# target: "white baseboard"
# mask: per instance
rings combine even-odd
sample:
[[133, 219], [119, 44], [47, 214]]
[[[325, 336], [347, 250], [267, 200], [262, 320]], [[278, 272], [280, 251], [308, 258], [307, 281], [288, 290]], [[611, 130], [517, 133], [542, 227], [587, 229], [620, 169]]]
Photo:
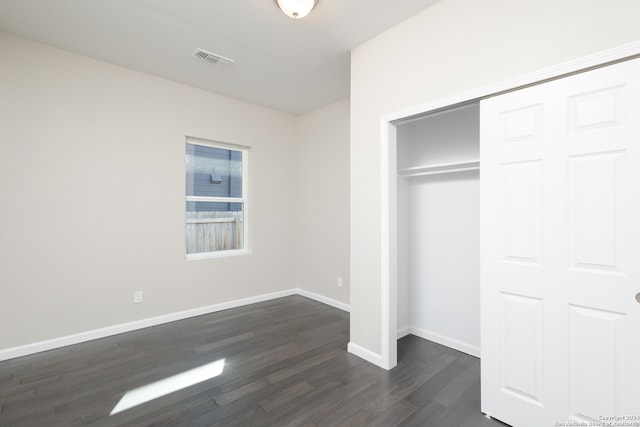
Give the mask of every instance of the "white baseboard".
[[409, 326], [398, 330], [398, 338], [401, 338], [407, 335], [411, 334], [419, 337], [454, 349], [473, 356], [480, 358], [480, 347], [471, 345], [467, 343], [433, 332], [413, 326]]
[[139, 320], [83, 332], [66, 336], [15, 347], [0, 350], [0, 361], [6, 360], [54, 349], [136, 330], [144, 328], [220, 311], [293, 295], [300, 295], [348, 312], [351, 309], [349, 305], [334, 300], [299, 288], [292, 289], [265, 294], [197, 308]]
[[397, 335], [397, 339], [399, 339], [411, 334], [411, 326], [407, 326], [399, 329], [398, 330]]
[[300, 295], [314, 300], [339, 309], [343, 311], [350, 312], [350, 305], [346, 304], [330, 298], [302, 289], [296, 289], [298, 295]]
[[352, 354], [361, 358], [379, 367], [383, 367], [383, 362], [381, 354], [376, 353], [369, 350], [352, 342], [348, 342], [347, 351]]
[[247, 305], [279, 298], [297, 294], [297, 288], [281, 291], [197, 308], [168, 314], [126, 323], [111, 326], [29, 344], [0, 350], [0, 361], [6, 360], [27, 355], [75, 344], [157, 325], [215, 312]]

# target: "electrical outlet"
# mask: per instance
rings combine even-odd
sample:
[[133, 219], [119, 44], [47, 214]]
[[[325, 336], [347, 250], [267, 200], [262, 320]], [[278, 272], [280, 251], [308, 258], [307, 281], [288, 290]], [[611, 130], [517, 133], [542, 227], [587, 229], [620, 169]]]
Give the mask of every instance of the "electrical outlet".
[[341, 288], [343, 285], [343, 279], [340, 277], [338, 277], [337, 280], [337, 287]]
[[133, 300], [134, 303], [142, 303], [143, 301], [143, 291], [134, 291]]

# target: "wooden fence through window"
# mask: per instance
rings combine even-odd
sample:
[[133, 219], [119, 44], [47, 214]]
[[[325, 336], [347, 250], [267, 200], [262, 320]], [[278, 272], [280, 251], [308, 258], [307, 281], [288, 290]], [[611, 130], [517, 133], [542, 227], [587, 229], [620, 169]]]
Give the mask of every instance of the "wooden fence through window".
[[198, 212], [186, 212], [186, 240], [187, 254], [221, 251], [226, 250], [242, 249], [243, 245], [243, 211], [200, 211]]

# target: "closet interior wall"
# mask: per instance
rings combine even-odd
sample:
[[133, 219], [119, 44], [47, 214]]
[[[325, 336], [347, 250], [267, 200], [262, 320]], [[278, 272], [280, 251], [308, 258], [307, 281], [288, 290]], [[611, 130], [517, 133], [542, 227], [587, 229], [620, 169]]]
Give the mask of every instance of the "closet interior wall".
[[479, 173], [478, 166], [479, 150], [479, 104], [476, 103], [397, 124], [398, 210], [398, 337], [413, 334], [476, 356], [480, 354], [480, 252]]

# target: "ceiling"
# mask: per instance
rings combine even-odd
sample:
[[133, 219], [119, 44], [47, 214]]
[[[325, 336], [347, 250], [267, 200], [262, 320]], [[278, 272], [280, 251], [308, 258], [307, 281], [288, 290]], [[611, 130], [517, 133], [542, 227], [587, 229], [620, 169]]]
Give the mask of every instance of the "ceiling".
[[[367, 40], [433, 4], [439, 0], [321, 0], [308, 17], [298, 20], [289, 19], [278, 9], [273, 0], [0, 0], [0, 30], [101, 60], [293, 114], [302, 114], [349, 96], [350, 50]], [[192, 57], [196, 47], [236, 60], [229, 67], [220, 67]]]

